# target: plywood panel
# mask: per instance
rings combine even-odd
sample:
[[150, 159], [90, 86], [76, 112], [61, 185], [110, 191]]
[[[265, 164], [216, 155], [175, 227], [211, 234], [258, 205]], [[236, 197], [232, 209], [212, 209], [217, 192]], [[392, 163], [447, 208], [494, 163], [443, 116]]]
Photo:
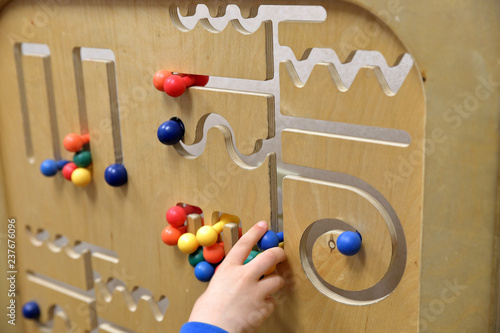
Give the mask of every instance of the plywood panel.
[[28, 280], [25, 291], [29, 297], [39, 305], [41, 314], [39, 319], [41, 323], [45, 323], [53, 316], [54, 306], [59, 306], [67, 317], [72, 330], [80, 330], [84, 332], [90, 332], [97, 324], [97, 319], [95, 309], [95, 303], [92, 297], [65, 287], [35, 275], [27, 275]]
[[[82, 253], [77, 253], [69, 246], [60, 247], [56, 245], [50, 240], [43, 242], [36, 240], [34, 235], [20, 235], [22, 240], [19, 245], [23, 247], [23, 257], [24, 265], [29, 271], [36, 272], [83, 290], [88, 290], [93, 288], [93, 280], [91, 262], [91, 256], [88, 250]], [[19, 233], [23, 233], [22, 229]]]
[[[191, 32], [181, 32], [174, 27], [169, 14], [170, 4], [181, 5], [181, 14], [193, 14], [193, 4], [155, 1], [108, 3], [76, 1], [49, 8], [31, 1], [13, 1], [9, 6], [0, 0], [0, 28], [3, 37], [0, 41], [0, 129], [1, 156], [8, 214], [17, 217], [21, 227], [28, 225], [67, 237], [71, 242], [82, 241], [117, 254], [112, 261], [92, 256], [93, 273], [125, 282], [129, 291], [136, 287], [148, 289], [156, 299], [164, 295], [172, 302], [164, 317], [177, 330], [204, 286], [195, 280], [185, 257], [176, 249], [163, 246], [158, 234], [165, 225], [164, 214], [168, 207], [179, 202], [201, 205], [205, 212], [224, 211], [242, 217], [244, 229], [259, 219], [271, 219], [277, 207], [271, 196], [275, 169], [274, 156], [269, 157], [260, 168], [252, 169], [234, 157], [226, 128], [212, 129], [208, 135], [208, 145], [202, 157], [183, 158], [175, 148], [162, 146], [155, 138], [157, 126], [174, 115], [184, 115], [189, 128], [184, 142], [196, 143], [196, 123], [209, 112], [221, 113], [233, 127], [237, 149], [246, 154], [254, 153], [257, 141], [273, 136], [271, 98], [268, 94], [239, 93], [197, 87], [175, 100], [153, 89], [150, 78], [159, 69], [258, 80], [270, 79], [272, 70], [270, 25], [263, 25], [253, 34], [243, 34], [231, 25], [221, 33], [208, 32], [200, 24]], [[457, 5], [448, 1], [431, 5], [406, 1], [270, 1], [240, 3], [242, 16], [254, 15], [257, 4], [322, 4], [328, 13], [325, 23], [284, 22], [279, 25], [279, 43], [290, 47], [298, 59], [311, 47], [333, 48], [344, 62], [355, 49], [380, 50], [389, 65], [395, 65], [400, 54], [411, 51], [416, 64], [396, 97], [384, 94], [371, 69], [363, 69], [347, 92], [338, 91], [324, 65], [317, 65], [305, 88], [296, 87], [281, 65], [277, 78], [282, 78], [281, 113], [294, 116], [406, 130], [412, 140], [408, 147], [382, 146], [315, 133], [283, 132], [283, 159], [293, 164], [345, 173], [368, 182], [385, 196], [403, 221], [415, 221], [422, 207], [422, 173], [421, 156], [423, 143], [424, 107], [428, 110], [426, 169], [422, 264], [422, 297], [419, 305], [397, 297], [410, 285], [412, 296], [419, 283], [413, 279], [421, 264], [409, 267], [399, 290], [378, 304], [357, 308], [331, 302], [327, 304], [343, 315], [332, 327], [358, 331], [385, 331], [390, 324], [397, 329], [431, 331], [494, 331], [497, 312], [495, 305], [498, 276], [491, 270], [496, 259], [494, 247], [496, 180], [498, 172], [498, 91], [497, 87], [498, 45], [490, 41], [497, 35], [499, 5], [492, 0]], [[88, 130], [80, 119], [74, 72], [75, 47], [105, 48], [114, 51], [124, 162], [130, 174], [127, 186], [116, 189], [106, 186], [101, 172], [113, 159], [112, 138], [108, 131], [101, 144], [91, 144], [95, 162], [93, 183], [83, 190], [58, 177], [47, 179], [37, 171], [42, 159], [56, 157], [58, 146], [52, 138]], [[296, 307], [283, 306], [263, 330], [291, 331], [309, 322], [325, 322], [323, 330], [330, 331], [328, 312], [298, 300], [309, 287], [311, 298], [322, 299], [306, 280], [300, 280], [300, 289], [285, 294]], [[89, 129], [105, 131], [100, 121], [110, 116], [106, 71], [99, 60], [86, 64], [84, 79]], [[50, 48], [50, 72], [46, 55], [20, 56], [29, 95], [27, 105], [32, 118], [34, 157], [29, 163], [25, 148], [19, 86], [13, 49], [18, 42], [44, 43]], [[342, 274], [328, 276], [333, 283], [346, 287], [362, 288], [379, 279], [381, 267], [385, 267], [384, 254], [367, 263], [358, 262]], [[298, 277], [302, 272], [296, 248], [307, 217], [289, 224], [297, 233], [288, 240], [289, 266]], [[325, 184], [312, 183], [304, 185], [289, 184], [305, 191], [287, 194], [297, 206], [288, 207], [298, 216], [308, 210], [296, 208], [309, 201], [305, 189], [321, 194]], [[409, 259], [420, 250], [420, 224], [404, 226], [409, 238]], [[57, 127], [44, 115], [48, 114], [47, 73], [52, 74]], [[341, 277], [359, 274], [379, 260], [366, 280], [347, 281]], [[403, 180], [389, 186], [379, 172], [385, 168]], [[224, 0], [209, 3], [212, 15], [223, 15]], [[440, 297], [456, 285], [464, 287], [447, 303]], [[318, 196], [318, 212], [336, 216]], [[367, 321], [354, 322], [349, 313], [361, 313]], [[308, 306], [319, 315], [298, 317]], [[180, 292], [172, 287], [172, 280], [185, 282]], [[29, 281], [20, 280], [20, 288], [29, 294]], [[345, 260], [329, 259], [345, 268]], [[30, 268], [20, 261], [21, 273]], [[353, 211], [369, 214], [369, 207]], [[351, 223], [364, 224], [351, 215]], [[71, 154], [61, 151], [63, 158], [72, 158]], [[408, 307], [397, 309], [399, 300]], [[345, 206], [357, 203], [353, 198]], [[387, 323], [375, 324], [385, 318]]]

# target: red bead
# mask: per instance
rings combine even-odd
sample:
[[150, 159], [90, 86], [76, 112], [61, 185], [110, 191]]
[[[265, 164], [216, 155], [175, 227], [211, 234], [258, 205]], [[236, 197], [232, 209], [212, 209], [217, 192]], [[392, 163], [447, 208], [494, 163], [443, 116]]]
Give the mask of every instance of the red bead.
[[198, 207], [186, 204], [184, 207], [183, 207], [186, 214], [186, 215], [195, 214], [202, 214], [202, 210]]
[[66, 150], [70, 151], [71, 152], [76, 152], [80, 151], [85, 144], [89, 143], [89, 134], [80, 135], [73, 133], [67, 135], [66, 136], [63, 140], [63, 144]]
[[170, 225], [163, 229], [161, 236], [163, 242], [168, 245], [173, 246], [177, 245], [178, 239], [179, 239], [181, 235], [185, 233], [187, 228], [185, 226], [179, 227], [181, 228], [176, 228]]
[[186, 87], [188, 87], [192, 86], [196, 84], [196, 80], [194, 76], [195, 75], [191, 75], [187, 74], [189, 75], [180, 75], [184, 81], [186, 85]]
[[209, 79], [209, 76], [201, 75], [193, 75], [193, 76], [195, 80], [195, 85], [198, 86], [204, 86], [208, 83]]
[[186, 89], [186, 84], [182, 77], [178, 75], [170, 75], [164, 82], [164, 90], [169, 96], [173, 97], [177, 97], [182, 95]]
[[174, 227], [179, 227], [183, 225], [185, 223], [187, 216], [183, 208], [179, 206], [174, 206], [170, 208], [169, 208], [166, 214], [166, 218], [168, 223]]
[[238, 238], [241, 238], [242, 236], [242, 229], [240, 226], [238, 229]]
[[156, 89], [160, 91], [164, 91], [164, 83], [167, 78], [173, 74], [169, 71], [165, 70], [161, 70], [157, 72], [156, 72], [153, 77], [153, 83]]
[[206, 261], [212, 264], [216, 264], [222, 261], [225, 255], [223, 247], [222, 247], [217, 243], [212, 246], [208, 247], [204, 247], [203, 251], [203, 255]]
[[73, 162], [69, 162], [63, 167], [62, 172], [64, 178], [70, 181], [71, 181], [71, 176], [73, 172], [78, 166]]

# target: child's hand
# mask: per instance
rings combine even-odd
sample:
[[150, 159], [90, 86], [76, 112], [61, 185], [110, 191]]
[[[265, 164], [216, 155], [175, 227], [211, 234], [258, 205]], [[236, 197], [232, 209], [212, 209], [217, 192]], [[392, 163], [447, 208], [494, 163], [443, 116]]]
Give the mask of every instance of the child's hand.
[[259, 255], [246, 265], [242, 265], [253, 247], [267, 230], [267, 223], [262, 221], [255, 225], [238, 241], [218, 268], [204, 294], [198, 299], [193, 308], [189, 321], [204, 322], [221, 328], [231, 333], [250, 332], [262, 325], [274, 310], [274, 301], [271, 295], [283, 287], [285, 279], [274, 273], [259, 280], [272, 266], [287, 260], [284, 250], [278, 247], [269, 249]]

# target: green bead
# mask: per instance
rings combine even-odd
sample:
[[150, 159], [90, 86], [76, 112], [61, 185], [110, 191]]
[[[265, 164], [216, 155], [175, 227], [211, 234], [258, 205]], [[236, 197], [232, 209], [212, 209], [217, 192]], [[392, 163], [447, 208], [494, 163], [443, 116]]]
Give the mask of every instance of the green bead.
[[253, 260], [260, 252], [253, 250], [252, 250], [247, 258], [244, 262], [244, 264], [246, 264]]
[[83, 167], [83, 168], [87, 167], [91, 164], [92, 160], [90, 151], [80, 151], [75, 154], [73, 160], [75, 164], [79, 167]]
[[203, 247], [199, 247], [194, 253], [189, 254], [188, 260], [191, 266], [194, 267], [199, 263], [205, 260], [203, 256]]

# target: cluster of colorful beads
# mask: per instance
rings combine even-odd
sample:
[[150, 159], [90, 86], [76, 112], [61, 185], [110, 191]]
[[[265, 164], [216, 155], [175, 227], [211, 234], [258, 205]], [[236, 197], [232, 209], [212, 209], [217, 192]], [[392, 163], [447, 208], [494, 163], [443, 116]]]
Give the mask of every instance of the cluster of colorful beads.
[[[188, 259], [191, 266], [194, 267], [194, 274], [199, 281], [206, 282], [210, 281], [218, 266], [225, 258], [224, 244], [220, 239], [220, 235], [225, 225], [229, 223], [239, 223], [239, 218], [233, 215], [225, 214], [221, 214], [219, 221], [212, 226], [202, 226], [197, 230], [195, 234], [187, 231], [186, 221], [189, 214], [188, 210], [193, 211], [193, 206], [174, 206], [167, 211], [166, 218], [169, 225], [162, 230], [162, 239], [165, 244], [172, 246], [177, 245], [180, 251], [189, 255]], [[259, 241], [257, 245], [260, 251], [252, 251], [244, 263], [245, 264], [252, 260], [260, 253], [270, 248], [279, 246], [283, 241], [283, 232], [275, 233], [272, 231], [267, 231], [265, 235]], [[242, 230], [239, 226], [238, 239], [242, 236]], [[270, 274], [275, 270], [275, 266], [265, 274]], [[197, 209], [200, 211], [195, 214], [200, 214], [201, 209]]]
[[72, 162], [65, 160], [56, 161], [49, 159], [43, 161], [40, 166], [40, 170], [43, 175], [50, 177], [56, 175], [59, 170], [61, 170], [63, 177], [77, 186], [83, 187], [89, 184], [91, 180], [91, 167], [92, 159], [90, 151], [88, 148], [89, 138], [89, 134], [80, 135], [72, 133], [66, 136], [63, 141], [63, 145], [67, 151], [75, 153]]

